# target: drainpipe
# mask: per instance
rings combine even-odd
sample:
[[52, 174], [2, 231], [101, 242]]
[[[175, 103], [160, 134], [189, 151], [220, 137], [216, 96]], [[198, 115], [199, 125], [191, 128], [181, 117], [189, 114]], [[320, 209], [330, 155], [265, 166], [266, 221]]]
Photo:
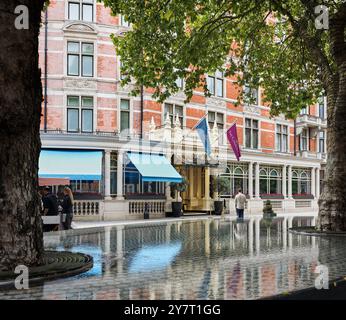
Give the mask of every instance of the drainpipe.
[[45, 11], [45, 47], [44, 51], [45, 67], [45, 73], [44, 77], [45, 79], [44, 98], [44, 132], [47, 132], [47, 73], [48, 59], [47, 54], [48, 56], [48, 6]]
[[294, 156], [296, 156], [296, 148], [297, 150], [296, 145], [296, 135], [297, 137], [296, 130], [296, 119], [294, 119]]
[[143, 115], [144, 111], [144, 87], [145, 86], [141, 85], [141, 110], [140, 129], [140, 136], [142, 140], [143, 138], [143, 125], [144, 113]]

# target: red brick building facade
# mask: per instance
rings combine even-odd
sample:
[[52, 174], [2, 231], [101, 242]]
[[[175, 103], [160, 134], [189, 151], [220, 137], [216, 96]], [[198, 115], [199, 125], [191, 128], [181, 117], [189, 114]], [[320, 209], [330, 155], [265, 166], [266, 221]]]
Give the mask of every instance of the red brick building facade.
[[[126, 31], [130, 26], [119, 16], [112, 16], [108, 8], [93, 0], [50, 0], [47, 29], [42, 25], [39, 50], [43, 84], [47, 81], [47, 97], [44, 103], [41, 126], [43, 147], [47, 149], [72, 150], [97, 150], [103, 153], [102, 177], [96, 191], [105, 199], [98, 204], [103, 212], [113, 217], [115, 212], [121, 216], [120, 212], [135, 216], [142, 210], [141, 197], [136, 204], [131, 204], [130, 194], [159, 194], [163, 197], [154, 201], [158, 212], [169, 210], [170, 191], [168, 185], [149, 186], [150, 192], [146, 192], [146, 185], [139, 181], [140, 186], [133, 192], [127, 187], [126, 168], [126, 151], [124, 147], [130, 140], [135, 144], [142, 140], [142, 151], [151, 148], [153, 137], [163, 141], [166, 133], [174, 134], [174, 127], [180, 126], [184, 132], [195, 125], [207, 112], [210, 130], [216, 127], [218, 151], [225, 164], [224, 169], [217, 171], [230, 180], [230, 190], [224, 194], [226, 199], [232, 196], [236, 187], [242, 187], [250, 199], [249, 211], [261, 210], [263, 201], [266, 197], [275, 198], [274, 203], [278, 210], [286, 211], [303, 208], [311, 210], [316, 208], [316, 200], [320, 194], [321, 166], [325, 161], [326, 143], [326, 103], [325, 99], [318, 104], [305, 109], [295, 122], [282, 116], [273, 119], [269, 117], [269, 106], [262, 102], [263, 92], [260, 88], [252, 90], [256, 101], [254, 105], [234, 106], [239, 92], [250, 88], [239, 88], [231, 78], [225, 77], [219, 72], [208, 76], [208, 86], [214, 94], [207, 99], [198, 88], [189, 103], [184, 104], [184, 93], [179, 93], [160, 104], [152, 98], [150, 89], [144, 89], [143, 104], [140, 97], [128, 96], [131, 87], [121, 87], [120, 58], [116, 53], [110, 37]], [[188, 178], [190, 184], [198, 177], [204, 176], [194, 189], [190, 186], [183, 197], [189, 210], [206, 211], [212, 208], [211, 193], [209, 182], [214, 171], [198, 166], [183, 172]], [[237, 163], [225, 137], [225, 131], [236, 120], [239, 141], [242, 151], [241, 163]], [[73, 182], [74, 191], [83, 193], [81, 182]], [[161, 148], [160, 152], [170, 157], [175, 153]], [[206, 199], [203, 203], [199, 200], [193, 206], [191, 198]], [[45, 79], [45, 65], [47, 61], [47, 79]], [[143, 134], [141, 138], [141, 123]], [[123, 132], [127, 138], [125, 142]], [[182, 80], [179, 85], [184, 85]]]

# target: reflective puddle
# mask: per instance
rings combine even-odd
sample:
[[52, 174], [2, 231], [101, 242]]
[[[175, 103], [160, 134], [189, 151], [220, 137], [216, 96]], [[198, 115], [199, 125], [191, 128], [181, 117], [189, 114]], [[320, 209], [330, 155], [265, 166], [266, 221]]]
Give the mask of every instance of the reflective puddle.
[[71, 278], [47, 282], [43, 285], [24, 291], [0, 291], [0, 299], [256, 299], [313, 286], [317, 276], [314, 272], [317, 265], [322, 264], [329, 268], [330, 279], [346, 275], [346, 237], [323, 238], [295, 235], [288, 233], [286, 227], [314, 225], [315, 217], [290, 216], [266, 220], [259, 217], [254, 217], [243, 222], [208, 219], [192, 221], [166, 222], [147, 225], [131, 225], [82, 230], [76, 230], [66, 233], [45, 236], [45, 244], [48, 249], [65, 250], [87, 253], [94, 257], [94, 268], [87, 273]]

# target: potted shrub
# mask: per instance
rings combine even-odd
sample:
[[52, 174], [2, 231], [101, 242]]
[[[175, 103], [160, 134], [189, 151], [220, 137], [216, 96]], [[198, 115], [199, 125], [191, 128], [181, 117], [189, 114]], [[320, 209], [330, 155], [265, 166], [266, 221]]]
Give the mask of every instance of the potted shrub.
[[229, 188], [229, 181], [226, 177], [218, 176], [217, 177], [213, 179], [213, 188], [214, 194], [213, 199], [214, 197], [214, 214], [216, 215], [220, 215], [222, 214], [224, 202], [221, 200], [220, 195], [226, 193]]
[[171, 191], [173, 191], [175, 196], [175, 201], [172, 201], [172, 215], [175, 217], [180, 217], [182, 213], [182, 203], [181, 192], [185, 192], [187, 189], [188, 183], [186, 179], [184, 177], [181, 183], [172, 183], [170, 184], [171, 188]]
[[266, 218], [272, 218], [276, 216], [276, 213], [273, 211], [271, 202], [270, 200], [266, 200], [263, 210], [263, 217]]

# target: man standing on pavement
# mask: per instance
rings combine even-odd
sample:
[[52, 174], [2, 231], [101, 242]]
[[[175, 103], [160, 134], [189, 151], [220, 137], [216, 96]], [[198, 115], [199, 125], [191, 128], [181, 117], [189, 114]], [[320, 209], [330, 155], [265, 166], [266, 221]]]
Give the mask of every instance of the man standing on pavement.
[[244, 211], [247, 200], [245, 195], [243, 194], [241, 188], [240, 190], [239, 188], [238, 193], [235, 198], [235, 205], [237, 216], [239, 219], [243, 219], [244, 217]]

